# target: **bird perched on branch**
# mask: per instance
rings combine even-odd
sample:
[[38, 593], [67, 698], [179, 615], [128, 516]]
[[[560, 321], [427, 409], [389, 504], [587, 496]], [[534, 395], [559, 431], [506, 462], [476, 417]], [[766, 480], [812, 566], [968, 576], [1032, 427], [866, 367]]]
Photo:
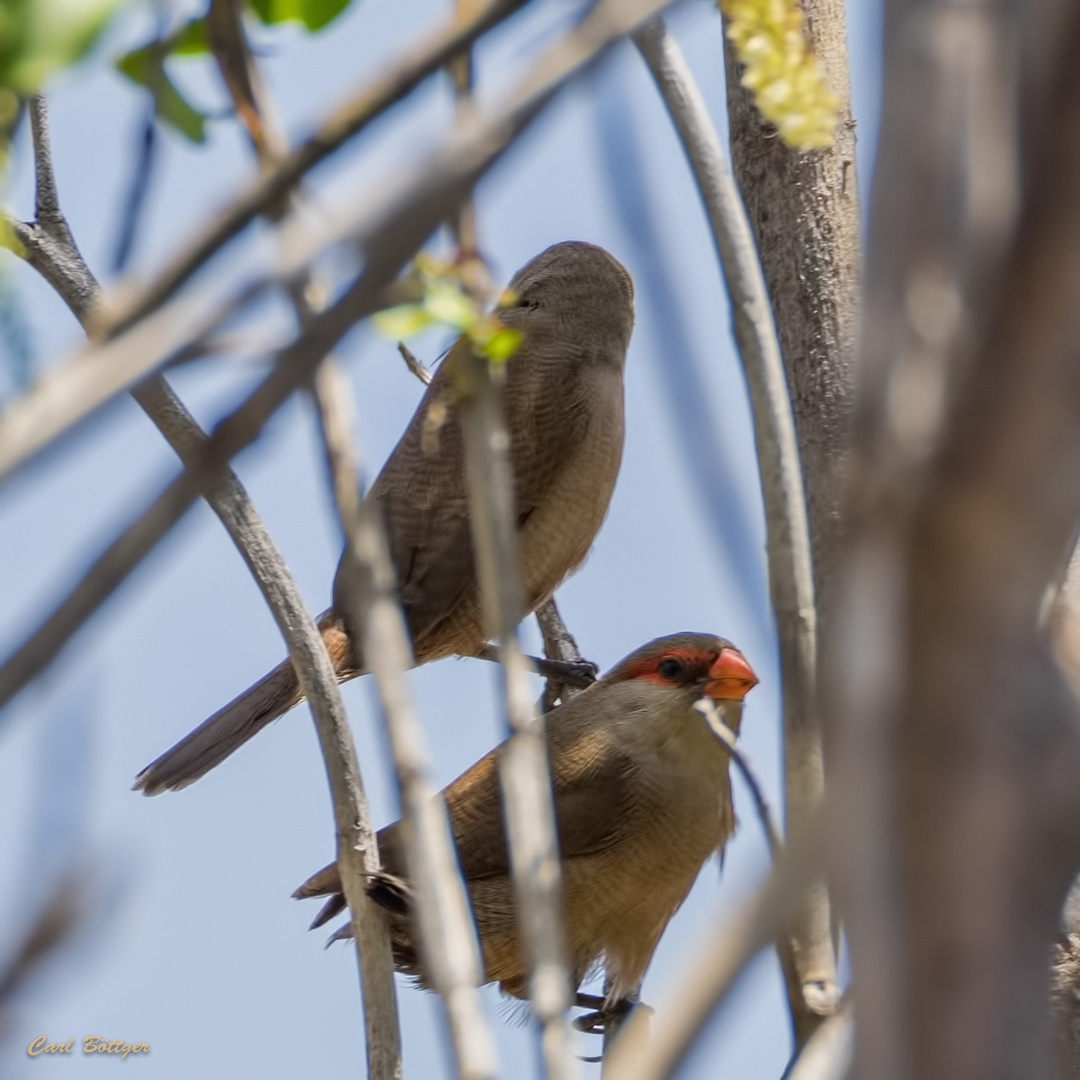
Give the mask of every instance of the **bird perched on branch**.
[[[742, 654], [727, 641], [710, 635], [685, 633], [657, 639], [628, 656], [599, 681], [546, 717], [546, 734], [563, 871], [563, 909], [571, 978], [576, 989], [596, 960], [603, 959], [610, 986], [606, 1007], [613, 1010], [637, 988], [665, 927], [686, 896], [707, 858], [724, 847], [735, 827], [727, 749], [693, 705], [704, 696], [713, 698], [725, 723], [737, 733], [745, 696], [758, 680]], [[527, 995], [527, 969], [517, 922], [498, 780], [499, 746], [444, 789], [444, 795], [479, 934], [486, 979], [519, 999]], [[377, 833], [382, 872], [371, 884], [371, 896], [388, 910], [395, 966], [424, 983], [424, 971], [410, 912], [411, 899], [400, 822]], [[312, 926], [320, 926], [346, 907], [336, 862], [313, 876], [293, 894], [298, 898], [330, 896]], [[334, 937], [350, 935], [349, 926]]]
[[[503, 396], [513, 474], [521, 581], [526, 615], [545, 602], [568, 574], [582, 563], [606, 514], [620, 465], [624, 439], [624, 362], [634, 320], [632, 279], [619, 262], [602, 248], [581, 242], [564, 242], [548, 248], [519, 271], [510, 283], [511, 304], [496, 310], [501, 322], [524, 333], [521, 345], [507, 366]], [[407, 429], [367, 495], [379, 505], [417, 664], [476, 651], [485, 639], [469, 518], [462, 436], [450, 377], [444, 365], [434, 376]], [[149, 795], [193, 783], [264, 727], [303, 700], [292, 663], [285, 661], [142, 771], [134, 785]], [[364, 674], [364, 660], [344, 629], [342, 596], [351, 579], [343, 559], [334, 582], [334, 606], [319, 618], [320, 629], [340, 682]]]

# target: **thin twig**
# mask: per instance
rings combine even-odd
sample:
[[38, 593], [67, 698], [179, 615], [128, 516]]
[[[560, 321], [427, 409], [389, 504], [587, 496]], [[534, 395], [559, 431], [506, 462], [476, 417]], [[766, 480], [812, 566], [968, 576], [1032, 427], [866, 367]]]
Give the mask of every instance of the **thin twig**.
[[125, 195], [122, 208], [121, 225], [113, 257], [112, 268], [115, 273], [122, 273], [126, 268], [133, 252], [140, 222], [150, 189], [153, 175], [158, 141], [156, 103], [152, 99], [145, 115], [139, 124], [137, 156], [129, 190]]
[[486, 625], [498, 642], [504, 672], [507, 718], [512, 733], [500, 758], [500, 777], [519, 920], [529, 962], [530, 999], [542, 1032], [543, 1055], [549, 1080], [572, 1076], [576, 1070], [567, 1015], [572, 1000], [561, 914], [561, 876], [543, 719], [532, 703], [527, 677], [528, 668], [516, 635], [522, 607], [518, 567], [508, 436], [487, 360], [474, 354], [469, 342], [463, 338], [448, 357], [459, 395], [476, 564]]
[[764, 829], [772, 858], [776, 861], [783, 849], [783, 838], [776, 818], [765, 795], [763, 786], [753, 765], [734, 732], [724, 722], [712, 699], [704, 698], [695, 704], [695, 709], [701, 713], [713, 731], [727, 749], [751, 791], [757, 813]]
[[[400, 1074], [400, 1050], [393, 994], [393, 965], [382, 917], [366, 895], [366, 872], [377, 868], [377, 849], [336, 676], [317, 627], [292, 576], [237, 476], [226, 468], [219, 482], [207, 492], [207, 497], [251, 571], [287, 643], [300, 685], [311, 706], [331, 781], [344, 886], [355, 924], [361, 928], [357, 935], [365, 1003], [380, 998], [383, 1008], [369, 1008], [368, 1053], [370, 1076], [391, 1078]], [[62, 258], [65, 275], [45, 274], [84, 326], [100, 287], [76, 248], [59, 205], [49, 146], [46, 103], [42, 97], [31, 101], [39, 209], [44, 205], [53, 246], [45, 250]], [[208, 438], [160, 375], [135, 388], [134, 396], [187, 465], [198, 461]], [[57, 280], [71, 285], [60, 289]]]
[[[484, 1080], [496, 1072], [494, 1047], [480, 1011], [476, 991], [480, 973], [479, 952], [443, 802], [427, 778], [428, 766], [422, 731], [407, 694], [403, 671], [413, 663], [404, 619], [392, 594], [393, 574], [378, 522], [358, 498], [347, 384], [335, 361], [328, 356], [319, 367], [314, 381], [332, 488], [349, 551], [376, 549], [371, 559], [356, 559], [356, 566], [369, 571], [356, 594], [350, 593], [358, 608], [345, 614], [376, 677], [398, 775], [402, 804], [409, 827], [405, 831], [407, 861], [416, 890], [420, 936], [432, 982], [446, 1003], [459, 1074], [471, 1080]], [[233, 0], [212, 0], [208, 30], [212, 50], [264, 170], [283, 156], [286, 146], [244, 31], [239, 5]], [[395, 1011], [391, 953], [385, 923], [379, 921], [358, 942], [362, 964], [371, 949], [370, 933], [378, 933], [376, 983], [365, 979], [364, 1002], [369, 1044], [388, 1025], [395, 1041], [392, 1071], [400, 1072], [400, 1034]], [[308, 325], [316, 311], [310, 299], [310, 279], [298, 282], [291, 295], [301, 326]], [[360, 875], [354, 870], [355, 887], [363, 889], [380, 862], [374, 843]], [[285, 205], [268, 208], [270, 215], [281, 215]], [[378, 1075], [375, 1064], [369, 1060], [369, 1074]]]
[[632, 1013], [616, 1040], [605, 1072], [605, 1080], [664, 1080], [674, 1074], [698, 1036], [754, 955], [786, 930], [799, 897], [820, 869], [824, 845], [822, 813], [814, 812], [790, 841], [765, 882], [710, 941], [698, 946], [687, 970], [680, 971], [677, 987], [650, 1018]]
[[848, 1080], [854, 1063], [855, 1027], [851, 1003], [847, 1002], [821, 1024], [788, 1069], [782, 1080]]
[[329, 358], [320, 365], [315, 382], [324, 444], [339, 516], [357, 584], [346, 593], [351, 605], [344, 613], [352, 638], [360, 642], [366, 667], [375, 677], [398, 779], [403, 818], [406, 862], [415, 896], [417, 921], [425, 974], [445, 1004], [458, 1075], [468, 1080], [487, 1080], [498, 1073], [494, 1043], [481, 1009], [477, 989], [481, 973], [480, 955], [469, 902], [456, 856], [445, 802], [430, 779], [430, 764], [423, 734], [404, 673], [413, 666], [412, 649], [403, 613], [394, 595], [394, 574], [376, 504], [358, 498], [348, 385], [339, 367]]
[[397, 348], [405, 363], [409, 371], [426, 386], [430, 383], [433, 376], [431, 372], [425, 367], [421, 363], [404, 342], [399, 342]]
[[[633, 35], [649, 67], [676, 126], [706, 208], [730, 298], [735, 338], [749, 387], [766, 520], [770, 590], [779, 638], [783, 695], [786, 814], [788, 825], [806, 816], [821, 800], [825, 784], [817, 703], [816, 615], [809, 530], [793, 416], [769, 300], [748, 220], [700, 92], [678, 47], [658, 17]], [[800, 908], [795, 931], [801, 993], [790, 1004], [798, 1040], [803, 1042], [823, 1014], [833, 1011], [837, 999], [835, 961], [831, 937], [828, 896], [823, 883], [815, 883]]]
[[[338, 827], [338, 861], [344, 893], [352, 915], [353, 936], [360, 969], [368, 1074], [373, 1080], [398, 1080], [402, 1074], [402, 1045], [395, 990], [393, 954], [388, 925], [367, 894], [370, 880], [381, 868], [380, 855], [371, 822], [350, 728], [335, 684], [338, 708], [331, 727], [318, 726]], [[206, 21], [208, 42], [236, 108], [246, 126], [262, 170], [270, 169], [287, 150], [286, 138], [278, 126], [262, 80], [249, 47], [238, 0], [212, 0]], [[291, 291], [300, 326], [308, 325], [312, 311], [304, 297], [309, 275]], [[342, 819], [357, 821], [357, 843], [343, 847]], [[273, 220], [287, 211], [284, 200], [266, 208]]]
[[[206, 21], [207, 40], [236, 111], [247, 132], [264, 174], [286, 159], [288, 149], [286, 138], [279, 124], [262, 76], [255, 62], [243, 23], [241, 3], [236, 0], [211, 0]], [[267, 204], [264, 210], [271, 218], [278, 217], [285, 204], [285, 198], [280, 198]]]
[[[581, 667], [586, 664], [579, 650], [575, 639], [564, 623], [553, 596], [536, 610], [535, 614], [544, 644], [545, 654], [548, 660]], [[566, 702], [591, 683], [587, 682], [582, 685], [553, 671], [548, 677], [541, 701], [544, 713], [550, 711], [558, 701]], [[594, 678], [597, 670], [594, 666]]]

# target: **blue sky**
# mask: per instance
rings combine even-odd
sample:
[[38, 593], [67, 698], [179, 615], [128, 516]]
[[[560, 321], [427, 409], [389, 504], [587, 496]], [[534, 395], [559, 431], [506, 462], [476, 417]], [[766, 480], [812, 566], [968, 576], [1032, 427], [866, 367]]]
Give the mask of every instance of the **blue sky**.
[[[138, 769], [283, 657], [283, 644], [256, 588], [213, 513], [200, 504], [82, 632], [51, 671], [0, 715], [0, 817], [14, 825], [0, 832], [0, 950], [6, 948], [57, 874], [78, 859], [103, 899], [70, 960], [54, 965], [21, 1001], [17, 1028], [0, 1047], [0, 1069], [14, 1077], [123, 1068], [158, 1078], [296, 1074], [363, 1075], [355, 957], [346, 946], [323, 951], [324, 933], [305, 930], [315, 911], [290, 899], [292, 888], [333, 856], [333, 826], [324, 773], [307, 707], [294, 711], [191, 789], [149, 800], [129, 790]], [[557, 595], [584, 653], [606, 668], [645, 640], [682, 629], [718, 632], [740, 645], [761, 677], [743, 718], [744, 739], [780, 808], [778, 672], [765, 595], [763, 525], [745, 386], [731, 345], [728, 311], [704, 217], [682, 155], [642, 61], [626, 44], [564, 94], [478, 189], [480, 237], [499, 282], [549, 243], [575, 237], [603, 244], [625, 263], [638, 283], [638, 321], [627, 365], [627, 447], [610, 513], [587, 564]], [[63, 593], [90, 559], [177, 468], [164, 440], [126, 398], [0, 489], [0, 651], [7, 652]], [[151, 12], [136, 7], [96, 57], [50, 87], [54, 150], [62, 203], [88, 263], [106, 281], [145, 102], [103, 60], [150, 33]], [[273, 93], [293, 139], [448, 6], [431, 0], [358, 0], [338, 24], [314, 38], [289, 29], [258, 35]], [[326, 607], [339, 550], [309, 404], [297, 397], [236, 466], [315, 612]], [[251, 173], [250, 155], [234, 124], [220, 121], [200, 149], [167, 134], [131, 272], [147, 274]], [[749, 969], [682, 1074], [768, 1080], [780, 1076], [789, 1049], [777, 964], [769, 953]], [[443, 784], [502, 738], [495, 670], [484, 663], [448, 660], [410, 676]], [[307, 184], [314, 212], [331, 209], [436, 143], [452, 115], [448, 85], [442, 77], [428, 83]], [[768, 856], [747, 792], [734, 782], [741, 823], [720, 870], [711, 861], [661, 942], [642, 996], [658, 1003], [687, 953], [762, 879]], [[339, 350], [354, 386], [369, 476], [392, 448], [421, 394], [391, 345], [360, 327]], [[538, 40], [552, 36], [575, 9], [564, 0], [548, 0], [491, 36], [479, 56], [480, 89], [494, 98], [519, 77]], [[852, 4], [850, 33], [862, 194], [867, 195], [880, 77], [877, 4]], [[4, 261], [39, 364], [54, 362], [79, 345], [79, 328], [33, 271]], [[359, 679], [344, 688], [374, 817], [381, 825], [397, 816], [396, 797], [370, 685]], [[713, 5], [696, 0], [668, 16], [724, 135], [721, 23]], [[234, 405], [263, 369], [253, 361], [217, 357], [173, 373], [174, 387], [207, 426]], [[448, 1076], [437, 1000], [402, 981], [399, 992], [408, 1076]], [[25, 1046], [39, 1033], [60, 1041], [94, 1034], [151, 1044], [150, 1055], [134, 1061], [28, 1059]], [[536, 1039], [491, 991], [484, 991], [506, 1076], [535, 1076]], [[21, 217], [31, 214], [32, 178], [25, 133], [16, 150], [5, 202]], [[226, 255], [207, 278], [260, 265], [274, 251], [265, 231]], [[224, 105], [223, 91], [197, 61], [179, 68], [184, 86], [207, 108]], [[704, 447], [718, 460], [707, 494], [695, 486], [684, 455]], [[433, 334], [415, 344], [421, 360], [434, 361], [444, 342]], [[689, 393], [709, 425], [704, 431], [685, 417]], [[598, 1052], [583, 1035], [580, 1053]]]

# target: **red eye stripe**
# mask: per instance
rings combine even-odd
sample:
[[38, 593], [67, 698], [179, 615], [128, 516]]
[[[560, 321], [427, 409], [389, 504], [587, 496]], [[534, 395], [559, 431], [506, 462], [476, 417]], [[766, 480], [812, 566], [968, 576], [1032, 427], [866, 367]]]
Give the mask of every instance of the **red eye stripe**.
[[[705, 678], [716, 657], [716, 653], [698, 649], [669, 649], [656, 655], [641, 658], [618, 673], [615, 681], [624, 681], [639, 679], [656, 683], [664, 686], [687, 685]], [[661, 673], [660, 668], [667, 660], [677, 660], [681, 665], [681, 670], [673, 679]]]

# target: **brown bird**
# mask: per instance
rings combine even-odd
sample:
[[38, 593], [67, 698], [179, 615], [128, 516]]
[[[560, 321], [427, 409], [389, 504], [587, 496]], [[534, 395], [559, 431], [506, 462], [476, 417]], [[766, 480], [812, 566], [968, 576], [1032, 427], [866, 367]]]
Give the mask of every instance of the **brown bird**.
[[[632, 279], [619, 262], [602, 248], [582, 242], [564, 242], [548, 248], [516, 274], [509, 286], [513, 299], [496, 313], [505, 324], [523, 332], [523, 341], [507, 367], [503, 401], [510, 438], [522, 589], [527, 614], [543, 604], [568, 574], [582, 563], [606, 514], [620, 465], [624, 439], [624, 362], [634, 322]], [[381, 511], [417, 664], [456, 654], [472, 655], [485, 641], [469, 519], [462, 433], [446, 364], [436, 372], [407, 429], [369, 491]], [[205, 774], [260, 730], [303, 700], [295, 672], [288, 660], [203, 723], [139, 774], [134, 786], [149, 795], [186, 786]], [[334, 606], [319, 618], [320, 629], [341, 682], [364, 673], [363, 659], [345, 632], [342, 598], [351, 581], [343, 559], [334, 578]]]
[[[602, 957], [610, 983], [607, 1007], [623, 1000], [637, 988], [665, 927], [687, 895], [706, 859], [724, 846], [735, 828], [727, 750], [693, 705], [705, 695], [714, 699], [727, 726], [738, 732], [744, 697], [758, 680], [742, 654], [727, 641], [710, 635], [685, 633], [657, 639], [628, 656], [599, 681], [547, 716], [546, 732], [563, 874], [564, 923], [574, 987]], [[498, 780], [499, 746], [443, 790], [464, 878], [470, 894], [488, 980], [515, 998], [527, 995], [527, 971], [517, 925]], [[409, 912], [409, 891], [399, 822], [377, 833], [383, 873], [373, 883], [370, 894], [388, 910], [396, 969], [425, 981]], [[294, 895], [298, 898], [331, 896], [312, 926], [322, 925], [345, 907], [336, 862], [313, 876]]]

